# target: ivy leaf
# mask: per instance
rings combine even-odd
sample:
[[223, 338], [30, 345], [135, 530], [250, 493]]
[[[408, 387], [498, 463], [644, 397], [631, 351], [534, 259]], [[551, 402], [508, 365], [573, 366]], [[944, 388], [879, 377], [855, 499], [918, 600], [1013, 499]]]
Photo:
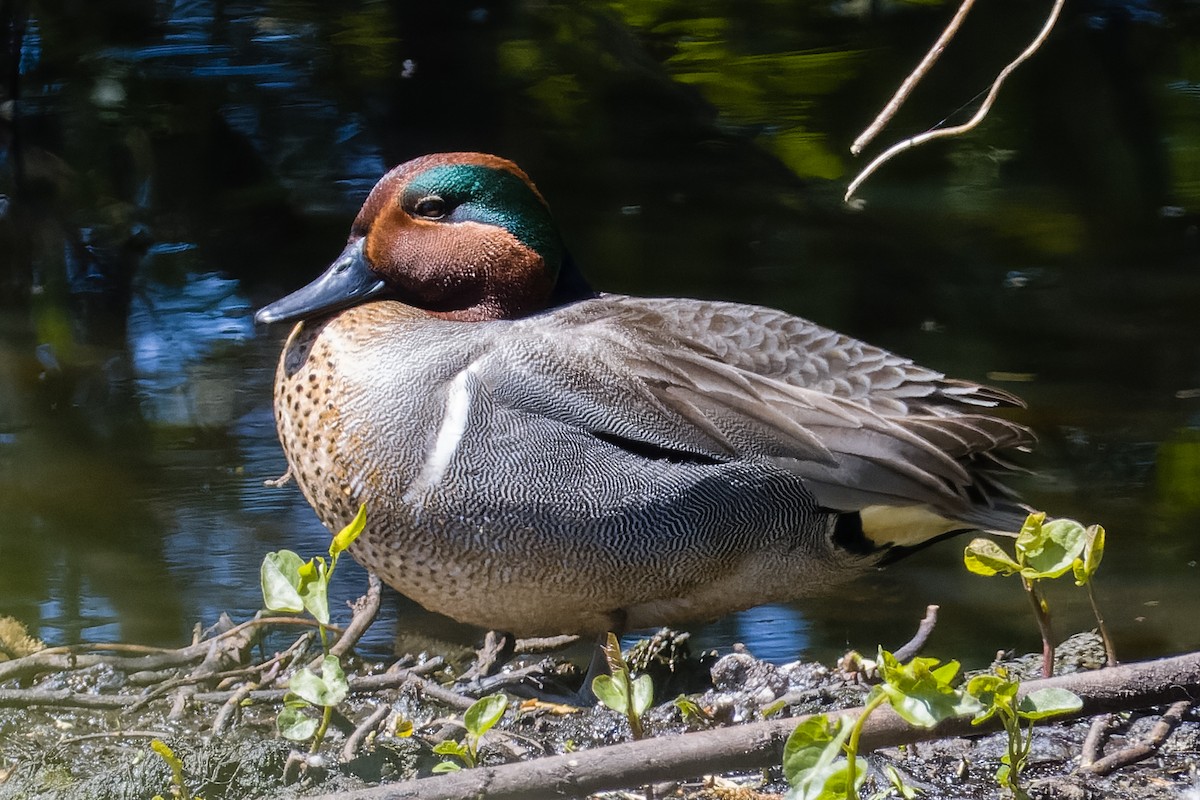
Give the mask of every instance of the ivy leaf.
[[1091, 525], [1085, 531], [1085, 544], [1081, 558], [1077, 558], [1073, 564], [1073, 569], [1076, 585], [1082, 586], [1088, 583], [1097, 570], [1102, 559], [1105, 545], [1105, 529], [1098, 525]]
[[973, 540], [967, 545], [964, 554], [964, 564], [970, 572], [985, 576], [992, 576], [998, 574], [1009, 575], [1019, 571], [1021, 567], [1000, 546], [990, 539], [980, 537]]
[[631, 681], [631, 702], [633, 710], [639, 716], [643, 714], [651, 705], [653, 698], [653, 683], [650, 675], [642, 675]]
[[311, 559], [303, 564], [298, 568], [299, 580], [298, 592], [305, 607], [314, 618], [323, 625], [328, 625], [330, 620], [327, 599], [329, 576], [324, 559], [318, 557]]
[[951, 686], [948, 681], [958, 673], [959, 664], [952, 661], [939, 667], [937, 659], [919, 657], [902, 666], [892, 654], [880, 648], [879, 653], [879, 668], [884, 682], [876, 688], [885, 695], [895, 711], [908, 722], [919, 727], [930, 728], [946, 718], [977, 712], [978, 702]]
[[[843, 717], [833, 724], [826, 715], [811, 718], [798, 725], [785, 744], [783, 763], [784, 774], [791, 788], [787, 796], [788, 800], [831, 800], [838, 797], [845, 797], [846, 776], [848, 761], [842, 757], [843, 747], [851, 732], [854, 723]], [[865, 777], [865, 760], [858, 759], [863, 768], [858, 774]]]
[[319, 726], [319, 721], [305, 713], [301, 708], [291, 707], [284, 707], [277, 716], [277, 725], [282, 736], [290, 741], [301, 742], [311, 739]]
[[1078, 521], [1067, 519], [1056, 519], [1041, 526], [1038, 534], [1017, 542], [1018, 559], [1022, 565], [1021, 576], [1032, 580], [1057, 578], [1071, 570], [1075, 560], [1083, 552], [1085, 545], [1085, 529]]
[[331, 558], [336, 558], [340, 553], [345, 551], [350, 545], [365, 529], [366, 519], [366, 504], [362, 503], [359, 508], [353, 520], [337, 533], [330, 542], [329, 552]]
[[464, 724], [468, 732], [477, 737], [481, 737], [497, 723], [503, 716], [508, 705], [508, 699], [502, 694], [497, 693], [481, 698], [473, 703], [464, 714]]
[[349, 692], [349, 687], [338, 658], [332, 655], [327, 655], [323, 658], [320, 677], [306, 668], [299, 670], [293, 675], [288, 684], [289, 690], [299, 697], [317, 706], [336, 706], [344, 700]]
[[270, 610], [294, 613], [298, 613], [304, 610], [304, 602], [299, 591], [299, 569], [304, 563], [299, 555], [289, 549], [268, 553], [263, 559], [260, 570], [260, 580], [265, 607]]
[[1034, 691], [1023, 697], [1017, 707], [1017, 714], [1026, 720], [1038, 720], [1076, 711], [1082, 708], [1082, 699], [1068, 690], [1057, 688], [1046, 688]]
[[621, 680], [610, 675], [600, 675], [593, 679], [592, 689], [597, 698], [608, 708], [619, 713], [626, 714], [629, 707], [629, 690], [627, 676], [625, 680]]

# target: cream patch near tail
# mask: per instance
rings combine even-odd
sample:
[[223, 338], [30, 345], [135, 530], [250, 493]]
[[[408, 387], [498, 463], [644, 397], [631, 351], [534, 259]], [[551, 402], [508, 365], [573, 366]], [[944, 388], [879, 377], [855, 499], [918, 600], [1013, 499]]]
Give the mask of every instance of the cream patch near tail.
[[864, 536], [877, 546], [916, 547], [951, 531], [967, 529], [970, 525], [941, 516], [925, 506], [916, 505], [911, 506], [872, 505], [859, 510], [861, 525]]

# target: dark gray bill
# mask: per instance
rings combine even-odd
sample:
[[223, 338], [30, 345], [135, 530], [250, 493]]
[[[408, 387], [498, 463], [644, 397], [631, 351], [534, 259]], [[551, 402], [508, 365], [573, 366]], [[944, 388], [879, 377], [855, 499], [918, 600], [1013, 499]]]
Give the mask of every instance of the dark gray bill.
[[360, 238], [348, 244], [341, 254], [322, 275], [304, 287], [261, 309], [255, 314], [255, 320], [260, 323], [271, 323], [297, 320], [345, 308], [384, 293], [387, 287], [383, 279], [370, 269], [363, 253], [364, 238]]

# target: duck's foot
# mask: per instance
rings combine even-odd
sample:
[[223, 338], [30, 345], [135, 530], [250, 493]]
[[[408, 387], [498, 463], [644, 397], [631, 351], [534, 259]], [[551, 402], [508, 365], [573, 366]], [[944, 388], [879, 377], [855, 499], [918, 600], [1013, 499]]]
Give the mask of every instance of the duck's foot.
[[275, 479], [267, 479], [263, 481], [264, 486], [271, 488], [278, 488], [283, 486], [292, 480], [293, 476], [290, 466], [287, 471], [281, 476]]

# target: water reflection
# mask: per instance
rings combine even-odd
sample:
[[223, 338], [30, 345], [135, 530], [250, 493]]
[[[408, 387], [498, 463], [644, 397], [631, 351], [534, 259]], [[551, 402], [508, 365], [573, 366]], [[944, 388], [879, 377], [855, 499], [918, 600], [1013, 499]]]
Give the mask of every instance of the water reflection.
[[[1197, 22], [1181, 15], [1168, 35], [1156, 17], [1095, 26], [1096, 8], [1080, 12], [1014, 84], [983, 133], [899, 163], [868, 186], [868, 212], [853, 216], [836, 202], [852, 164], [843, 148], [941, 25], [937, 8], [917, 7], [875, 24], [816, 3], [541, 3], [316, 5], [115, 0], [102, 9], [35, 3], [16, 53], [21, 81], [0, 88], [0, 102], [19, 95], [18, 115], [0, 115], [0, 290], [6, 311], [0, 318], [0, 611], [22, 618], [52, 643], [107, 638], [174, 644], [224, 610], [242, 618], [258, 608], [257, 566], [265, 550], [322, 551], [326, 535], [295, 489], [263, 486], [285, 469], [270, 417], [270, 381], [280, 333], [253, 329], [248, 310], [307, 280], [338, 252], [358, 203], [386, 167], [423, 151], [482, 148], [517, 158], [549, 197], [577, 259], [596, 285], [618, 291], [731, 298], [779, 306], [889, 347], [962, 377], [1014, 381], [1043, 440], [1024, 489], [1033, 504], [1106, 524], [1113, 538], [1099, 588], [1127, 658], [1197, 646], [1200, 498], [1200, 282], [1196, 252], [1200, 151], [1191, 78], [1150, 51], [1194, 56]], [[1000, 646], [1036, 647], [1035, 633], [1014, 587], [964, 576], [949, 544], [819, 601], [753, 610], [696, 631], [700, 645], [725, 647], [739, 639], [772, 659], [905, 642], [928, 602], [944, 606], [934, 646], [978, 662]], [[980, 9], [952, 61], [898, 125], [929, 124], [984, 83], [1001, 42], [1024, 42], [1025, 15]], [[370, 647], [423, 646], [425, 632], [451, 630], [458, 645], [472, 636], [395, 598]], [[1068, 591], [1052, 596], [1064, 631], [1089, 625], [1086, 607]], [[343, 598], [362, 588], [361, 571], [346, 572]], [[1124, 4], [1103, 4], [1108, 21]]]

